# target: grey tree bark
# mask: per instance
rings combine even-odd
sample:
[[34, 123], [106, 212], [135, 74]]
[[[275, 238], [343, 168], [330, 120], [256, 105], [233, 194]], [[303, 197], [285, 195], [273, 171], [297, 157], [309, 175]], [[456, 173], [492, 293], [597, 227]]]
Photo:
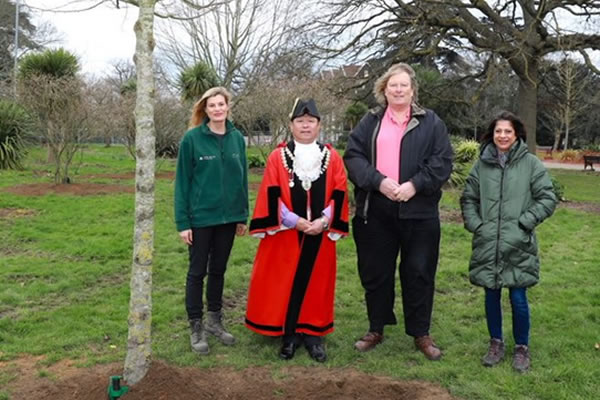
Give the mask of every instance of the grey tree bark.
[[153, 70], [153, 57], [154, 41], [153, 32], [155, 0], [138, 0], [139, 16], [134, 28], [136, 35], [136, 44], [135, 59], [137, 75], [137, 93], [135, 113], [136, 127], [136, 179], [134, 241], [133, 259], [131, 273], [128, 327], [127, 354], [124, 367], [124, 377], [130, 385], [139, 382], [146, 374], [150, 367], [151, 359], [152, 275], [153, 259], [154, 219], [155, 153], [154, 103], [155, 88]]

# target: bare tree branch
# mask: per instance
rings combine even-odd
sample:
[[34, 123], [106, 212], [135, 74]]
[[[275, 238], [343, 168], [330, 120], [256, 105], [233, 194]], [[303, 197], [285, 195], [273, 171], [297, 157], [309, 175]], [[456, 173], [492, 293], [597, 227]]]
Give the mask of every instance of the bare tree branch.
[[[322, 9], [329, 10], [313, 21], [306, 21], [303, 27], [312, 30], [314, 42], [319, 43], [314, 49], [320, 52], [322, 57], [344, 55], [391, 59], [398, 60], [392, 53], [408, 61], [411, 57], [436, 56], [447, 51], [454, 51], [464, 55], [488, 52], [503, 57], [520, 80], [518, 101], [529, 135], [528, 142], [531, 150], [535, 144], [536, 93], [539, 82], [538, 73], [540, 62], [544, 56], [564, 50], [575, 51], [600, 48], [600, 35], [588, 29], [598, 29], [588, 25], [586, 31], [576, 22], [591, 23], [593, 17], [600, 14], [600, 1], [594, 0], [514, 0], [508, 1], [462, 0], [354, 0], [350, 1], [326, 0]], [[562, 26], [553, 26], [558, 16], [569, 13], [577, 18], [571, 32], [567, 32]], [[336, 37], [330, 37], [332, 30]]]

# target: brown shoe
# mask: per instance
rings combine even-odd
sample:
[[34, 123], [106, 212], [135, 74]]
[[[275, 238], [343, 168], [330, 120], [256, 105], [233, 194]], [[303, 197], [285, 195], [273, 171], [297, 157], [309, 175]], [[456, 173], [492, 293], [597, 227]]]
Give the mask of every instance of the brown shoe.
[[530, 357], [528, 347], [524, 345], [516, 345], [514, 350], [513, 361], [512, 365], [515, 370], [521, 373], [525, 372], [529, 369], [530, 365]]
[[360, 352], [364, 352], [369, 351], [373, 349], [384, 340], [383, 334], [376, 332], [368, 332], [354, 344], [355, 349]]
[[416, 348], [424, 354], [427, 359], [435, 361], [439, 360], [441, 358], [442, 354], [440, 350], [433, 341], [430, 336], [426, 335], [427, 336], [415, 337], [414, 341]]

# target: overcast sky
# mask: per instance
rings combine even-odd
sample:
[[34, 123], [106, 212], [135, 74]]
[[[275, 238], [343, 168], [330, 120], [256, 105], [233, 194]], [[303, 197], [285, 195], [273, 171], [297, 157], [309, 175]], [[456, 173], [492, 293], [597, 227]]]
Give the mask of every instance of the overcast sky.
[[79, 57], [83, 73], [101, 75], [110, 71], [112, 62], [122, 60], [132, 60], [135, 49], [135, 35], [132, 28], [138, 16], [138, 9], [121, 2], [120, 9], [116, 9], [114, 5], [101, 5], [91, 10], [73, 13], [42, 11], [34, 8], [55, 9], [63, 5], [71, 3], [68, 9], [77, 9], [82, 7], [73, 5], [73, 0], [20, 0], [22, 7], [30, 6], [36, 22], [40, 20], [50, 21], [65, 40], [60, 45]]

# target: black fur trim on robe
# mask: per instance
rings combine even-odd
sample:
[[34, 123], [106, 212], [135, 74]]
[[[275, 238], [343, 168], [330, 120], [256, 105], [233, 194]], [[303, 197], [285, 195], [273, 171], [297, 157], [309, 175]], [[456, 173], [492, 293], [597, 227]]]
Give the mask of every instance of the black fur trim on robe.
[[279, 199], [281, 195], [281, 188], [278, 186], [272, 186], [267, 188], [268, 206], [268, 215], [265, 217], [252, 219], [250, 225], [249, 230], [264, 229], [272, 227], [275, 227], [279, 225]]
[[332, 194], [332, 198], [334, 201], [334, 208], [332, 217], [332, 221], [330, 223], [330, 227], [341, 232], [347, 233], [349, 230], [349, 226], [348, 222], [341, 219], [342, 208], [344, 203], [345, 192], [340, 190], [334, 190]]

